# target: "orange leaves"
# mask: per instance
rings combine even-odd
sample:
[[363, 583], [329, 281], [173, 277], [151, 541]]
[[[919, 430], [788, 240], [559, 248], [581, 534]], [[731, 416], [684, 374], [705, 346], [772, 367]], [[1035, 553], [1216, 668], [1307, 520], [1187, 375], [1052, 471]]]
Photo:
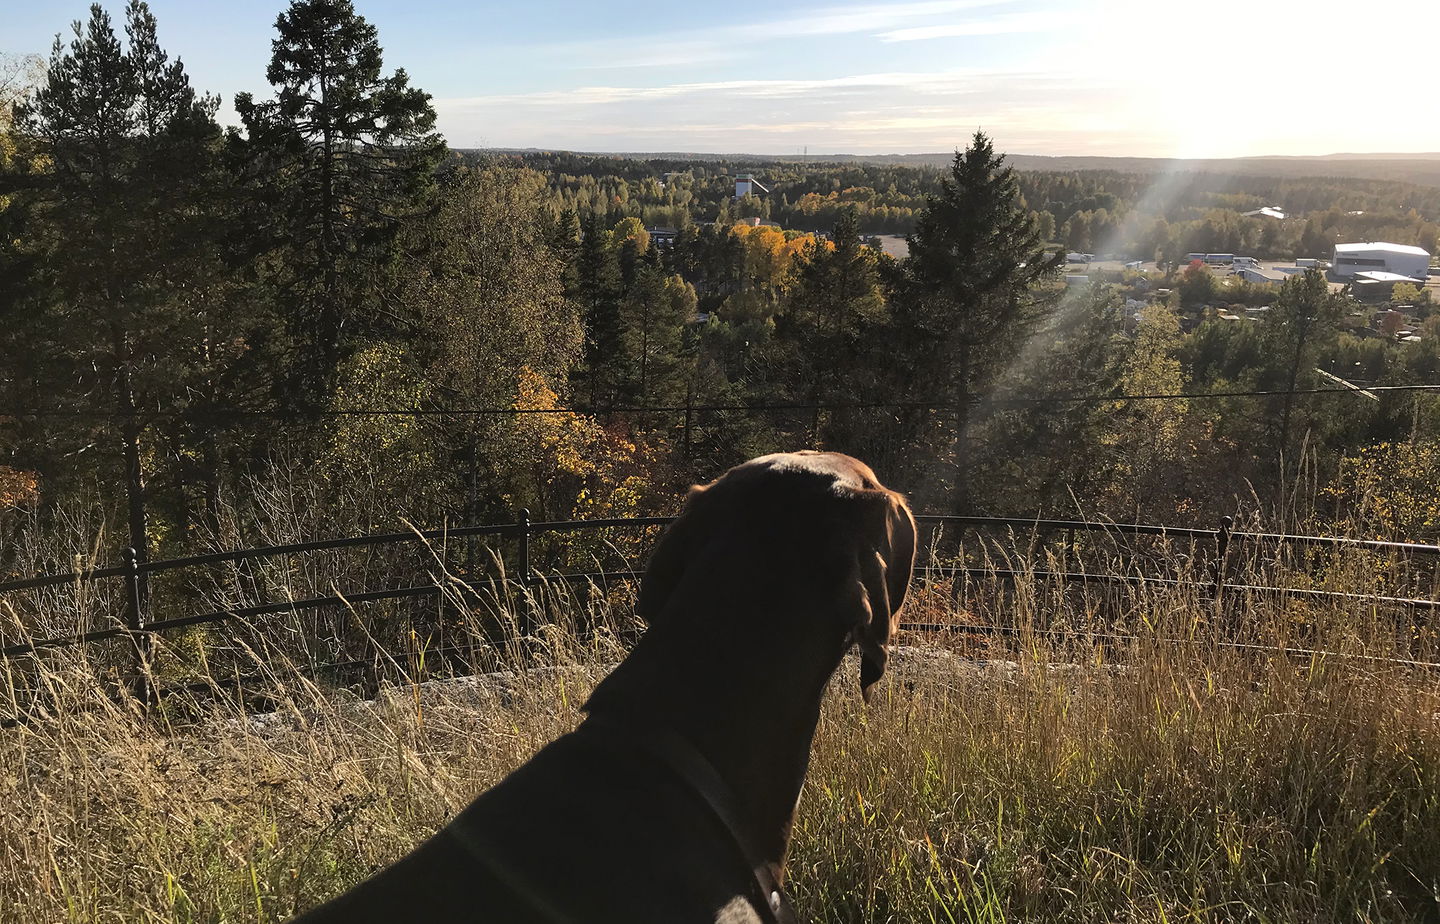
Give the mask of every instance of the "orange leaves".
[[34, 502], [38, 497], [39, 487], [37, 474], [33, 472], [17, 470], [7, 466], [0, 466], [0, 508], [19, 506]]
[[560, 410], [559, 397], [542, 374], [527, 365], [520, 370], [514, 407], [522, 413], [517, 415], [515, 431], [533, 462], [541, 462], [558, 474], [584, 477], [595, 473], [598, 460], [597, 450], [604, 443], [605, 431], [594, 419], [572, 412]]
[[651, 242], [650, 235], [640, 219], [632, 216], [624, 218], [613, 227], [613, 240], [616, 247], [621, 246], [627, 241], [634, 241], [636, 252], [641, 253], [648, 251]]
[[[738, 224], [732, 228], [732, 233], [740, 239], [744, 248], [746, 276], [755, 284], [781, 290], [786, 287], [795, 260], [808, 246], [818, 241], [812, 234], [787, 233], [775, 226]], [[819, 243], [828, 248], [833, 248], [829, 241]]]
[[497, 456], [504, 458], [505, 499], [513, 507], [529, 507], [540, 519], [562, 519], [636, 515], [649, 499], [650, 488], [642, 474], [653, 471], [657, 461], [621, 427], [606, 427], [590, 416], [563, 409], [559, 396], [542, 374], [526, 366], [520, 370], [514, 407], [518, 412], [507, 432], [496, 440]]

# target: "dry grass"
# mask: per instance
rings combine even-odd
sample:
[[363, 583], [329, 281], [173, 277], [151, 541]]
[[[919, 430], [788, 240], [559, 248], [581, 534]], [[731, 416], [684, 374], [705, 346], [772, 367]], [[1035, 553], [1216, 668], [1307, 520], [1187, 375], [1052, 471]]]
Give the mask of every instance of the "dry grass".
[[[1440, 690], [1432, 673], [1360, 657], [1424, 653], [1426, 628], [1396, 632], [1389, 614], [1238, 600], [1244, 641], [1263, 646], [1303, 644], [1336, 652], [1316, 659], [1216, 644], [1214, 609], [1186, 590], [1109, 589], [1093, 597], [1022, 579], [1011, 592], [961, 595], [966, 619], [1003, 618], [1017, 633], [1006, 640], [934, 639], [897, 657], [876, 704], [859, 704], [851, 665], [839, 672], [824, 716], [795, 834], [789, 875], [797, 902], [815, 921], [1420, 921], [1440, 919]], [[391, 652], [386, 689], [372, 701], [311, 680], [280, 653], [252, 654], [276, 712], [258, 719], [224, 696], [176, 697], [150, 717], [103, 689], [107, 668], [73, 655], [48, 655], [39, 676], [51, 713], [31, 725], [0, 732], [0, 920], [19, 922], [260, 922], [281, 920], [399, 856], [545, 742], [572, 727], [591, 685], [623, 651], [612, 632], [579, 633], [562, 623], [522, 649], [491, 650], [476, 629], [476, 669], [511, 668], [480, 679], [434, 681], [422, 650]], [[1104, 644], [1059, 641], [1033, 628], [1103, 622], [1126, 627], [1135, 638]], [[613, 625], [610, 607], [557, 594], [550, 612]], [[915, 611], [944, 616], [950, 593], [918, 596]], [[175, 661], [196, 646], [191, 636], [175, 641]]]
[[934, 670], [912, 689], [890, 687], [885, 703], [868, 717], [853, 708], [825, 725], [794, 858], [795, 888], [803, 904], [836, 921], [1281, 921], [1434, 920], [1440, 911], [1440, 748], [1435, 687], [1408, 675], [1212, 654], [1204, 659], [1158, 650], [1121, 668], [1058, 666], [1029, 658], [1003, 668]]

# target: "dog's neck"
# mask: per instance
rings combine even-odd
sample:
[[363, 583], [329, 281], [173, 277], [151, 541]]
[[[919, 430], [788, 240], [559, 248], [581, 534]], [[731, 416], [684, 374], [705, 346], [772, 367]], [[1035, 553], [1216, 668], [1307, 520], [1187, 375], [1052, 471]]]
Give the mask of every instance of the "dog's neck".
[[814, 619], [797, 618], [794, 611], [769, 614], [752, 609], [728, 624], [713, 615], [703, 623], [666, 625], [645, 634], [622, 664], [597, 688], [586, 708], [591, 714], [639, 728], [649, 724], [679, 735], [704, 755], [732, 791], [738, 818], [764, 862], [783, 865], [795, 808], [807, 769], [824, 689], [849, 644], [840, 626], [817, 637], [816, 624], [824, 625], [823, 613]]

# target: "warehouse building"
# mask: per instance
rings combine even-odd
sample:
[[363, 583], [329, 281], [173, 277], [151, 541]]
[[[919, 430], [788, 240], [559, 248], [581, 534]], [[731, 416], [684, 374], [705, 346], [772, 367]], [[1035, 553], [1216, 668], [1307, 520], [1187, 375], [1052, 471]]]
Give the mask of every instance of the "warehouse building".
[[1359, 273], [1374, 272], [1400, 275], [1413, 280], [1423, 280], [1427, 275], [1431, 255], [1420, 247], [1381, 242], [1336, 244], [1332, 264], [1332, 273], [1339, 278], [1353, 278]]
[[1356, 299], [1364, 302], [1388, 300], [1392, 298], [1395, 286], [1401, 283], [1415, 283], [1417, 279], [1405, 275], [1381, 271], [1356, 272], [1351, 278], [1351, 292]]
[[1254, 267], [1244, 266], [1233, 271], [1232, 275], [1238, 277], [1247, 282], [1259, 284], [1274, 284], [1283, 283], [1285, 276], [1282, 272], [1260, 270]]

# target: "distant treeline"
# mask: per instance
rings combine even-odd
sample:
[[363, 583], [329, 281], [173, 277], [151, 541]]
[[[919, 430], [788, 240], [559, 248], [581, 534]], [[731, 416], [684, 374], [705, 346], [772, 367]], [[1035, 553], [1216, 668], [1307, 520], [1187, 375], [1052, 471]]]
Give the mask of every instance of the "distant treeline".
[[[1290, 178], [1353, 178], [1440, 186], [1440, 153], [1402, 154], [1348, 154], [1313, 156], [1270, 156], [1231, 158], [1189, 159], [1150, 157], [1011, 154], [1007, 155], [1008, 162], [1019, 171], [1055, 173], [1084, 172], [1130, 173], [1151, 176], [1195, 173]], [[772, 155], [698, 153], [694, 152], [608, 153], [578, 152], [587, 156], [687, 163], [733, 163], [756, 169], [772, 164], [854, 164], [942, 169], [950, 164], [953, 152], [854, 155], [844, 154]], [[520, 149], [487, 148], [462, 151], [468, 156], [521, 156], [553, 153], [532, 148]]]
[[[1352, 240], [1384, 240], [1434, 249], [1440, 225], [1440, 187], [1357, 177], [1261, 175], [1248, 172], [1224, 173], [1222, 160], [1188, 172], [1098, 170], [1016, 170], [1023, 204], [1033, 212], [1045, 238], [1070, 250], [1113, 252], [1128, 259], [1176, 261], [1192, 250], [1238, 252], [1269, 258], [1328, 257], [1335, 243]], [[497, 153], [460, 150], [451, 156], [469, 164], [516, 163], [544, 173], [556, 194], [556, 209], [599, 215], [609, 224], [634, 216], [649, 226], [682, 227], [687, 224], [760, 217], [800, 231], [826, 231], [848, 210], [856, 211], [863, 233], [910, 234], [927, 195], [936, 193], [944, 170], [927, 164], [858, 161], [658, 158], [643, 160], [616, 156], [550, 152]], [[734, 177], [739, 173], [753, 173], [769, 191], [736, 202]], [[1287, 220], [1242, 215], [1265, 206], [1279, 206]], [[1324, 169], [1351, 161], [1323, 161]], [[1019, 157], [1020, 164], [1046, 160]], [[1261, 161], [1235, 162], [1250, 168]]]

